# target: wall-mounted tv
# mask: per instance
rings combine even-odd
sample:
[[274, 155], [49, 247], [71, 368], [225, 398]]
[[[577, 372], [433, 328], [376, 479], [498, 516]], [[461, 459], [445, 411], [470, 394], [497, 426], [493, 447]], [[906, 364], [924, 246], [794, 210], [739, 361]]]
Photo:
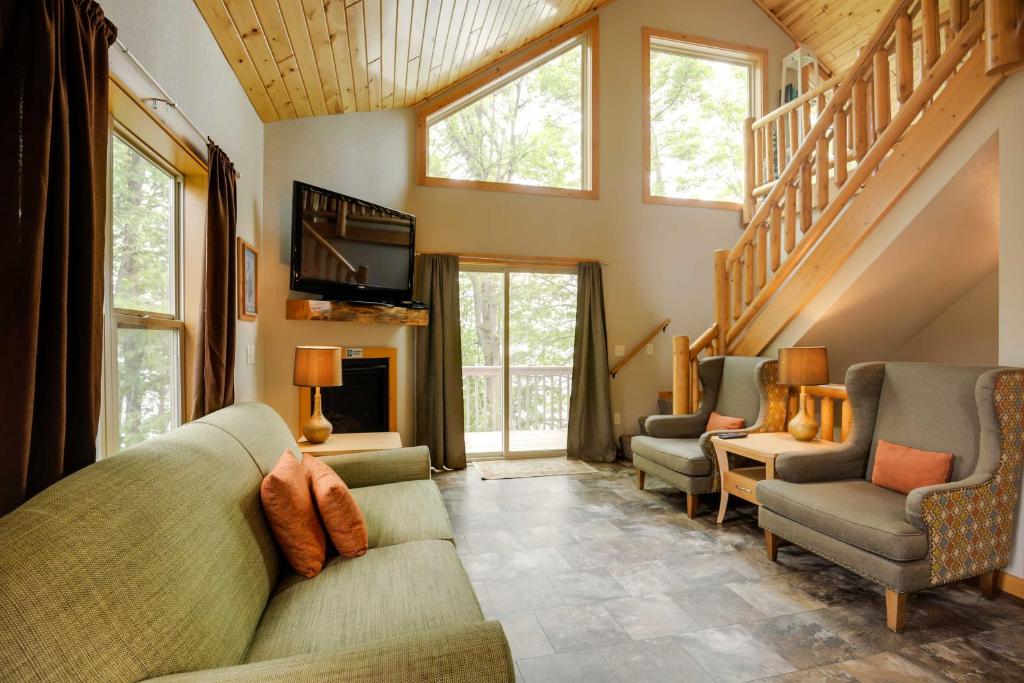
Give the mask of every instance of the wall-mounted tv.
[[307, 184], [295, 180], [293, 194], [293, 216], [291, 254], [291, 289], [320, 295], [330, 300], [337, 300], [400, 303], [411, 301], [415, 250], [415, 216]]

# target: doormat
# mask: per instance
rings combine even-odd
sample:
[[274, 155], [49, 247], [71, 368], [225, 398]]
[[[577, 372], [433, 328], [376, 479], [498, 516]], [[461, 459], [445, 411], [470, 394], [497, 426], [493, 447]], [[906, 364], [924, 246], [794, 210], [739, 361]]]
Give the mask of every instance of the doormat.
[[486, 480], [565, 475], [573, 475], [594, 473], [598, 471], [585, 462], [559, 457], [557, 458], [536, 458], [478, 461], [472, 463], [482, 478]]

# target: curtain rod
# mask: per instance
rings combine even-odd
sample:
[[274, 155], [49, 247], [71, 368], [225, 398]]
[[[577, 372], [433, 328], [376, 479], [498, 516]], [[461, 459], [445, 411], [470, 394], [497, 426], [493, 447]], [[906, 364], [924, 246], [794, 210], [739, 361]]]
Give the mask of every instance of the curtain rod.
[[[144, 97], [139, 100], [150, 105], [156, 112], [155, 103], [162, 103], [175, 110], [178, 114], [201, 139], [213, 141], [204, 133], [178, 104], [120, 39], [116, 39], [115, 43], [118, 49], [129, 59], [144, 78], [159, 91], [162, 97]], [[241, 178], [240, 172], [235, 168], [235, 178]]]
[[415, 253], [418, 255], [437, 255], [456, 256], [462, 261], [480, 264], [499, 264], [522, 265], [553, 266], [574, 266], [585, 262], [598, 263], [606, 267], [610, 263], [591, 258], [532, 256], [497, 254], [442, 252], [434, 252], [424, 251]]

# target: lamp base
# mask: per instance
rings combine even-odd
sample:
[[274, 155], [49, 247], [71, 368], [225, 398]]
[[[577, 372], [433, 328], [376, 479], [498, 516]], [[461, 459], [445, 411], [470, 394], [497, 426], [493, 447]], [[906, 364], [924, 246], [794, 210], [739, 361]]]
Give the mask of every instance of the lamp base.
[[314, 402], [314, 410], [309, 420], [303, 428], [303, 434], [309, 443], [318, 444], [324, 443], [330, 436], [333, 430], [333, 426], [329, 420], [322, 414], [320, 389], [318, 386], [315, 391]]
[[796, 440], [803, 441], [809, 441], [814, 439], [817, 435], [819, 428], [817, 421], [806, 411], [806, 394], [803, 386], [801, 389], [798, 413], [788, 422], [788, 431]]

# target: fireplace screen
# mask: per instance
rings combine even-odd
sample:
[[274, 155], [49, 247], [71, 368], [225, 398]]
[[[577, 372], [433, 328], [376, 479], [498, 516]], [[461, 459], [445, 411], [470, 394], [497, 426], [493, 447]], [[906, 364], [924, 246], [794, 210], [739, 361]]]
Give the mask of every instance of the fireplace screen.
[[348, 358], [343, 361], [343, 386], [322, 388], [322, 412], [333, 426], [334, 433], [375, 432], [389, 431], [389, 358]]

